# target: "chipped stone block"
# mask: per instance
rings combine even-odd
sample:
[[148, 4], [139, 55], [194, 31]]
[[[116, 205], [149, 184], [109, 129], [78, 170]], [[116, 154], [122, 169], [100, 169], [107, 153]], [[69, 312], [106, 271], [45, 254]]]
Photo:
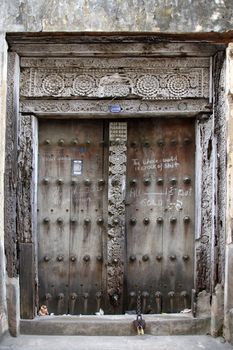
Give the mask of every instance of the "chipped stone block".
[[210, 293], [208, 293], [204, 290], [198, 294], [197, 301], [197, 317], [208, 316], [212, 315], [211, 314], [210, 296]]
[[224, 290], [222, 285], [218, 284], [215, 288], [215, 292], [213, 296], [212, 295], [211, 315], [211, 335], [215, 337], [219, 336], [222, 334], [224, 315]]

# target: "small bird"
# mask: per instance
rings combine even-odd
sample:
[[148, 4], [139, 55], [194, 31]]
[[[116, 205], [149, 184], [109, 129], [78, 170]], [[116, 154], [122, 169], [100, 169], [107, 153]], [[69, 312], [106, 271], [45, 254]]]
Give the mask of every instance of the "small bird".
[[48, 310], [46, 305], [41, 305], [41, 306], [38, 313], [39, 316], [44, 316], [49, 315]]

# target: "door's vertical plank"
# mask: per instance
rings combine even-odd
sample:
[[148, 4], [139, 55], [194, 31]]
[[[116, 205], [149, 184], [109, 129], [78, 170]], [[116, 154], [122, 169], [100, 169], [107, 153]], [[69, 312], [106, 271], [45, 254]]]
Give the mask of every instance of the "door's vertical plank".
[[[104, 263], [103, 254], [103, 235], [106, 225], [106, 220], [103, 210], [103, 202], [106, 197], [106, 179], [103, 172], [104, 153], [103, 126], [103, 121], [78, 121], [73, 123], [72, 129], [70, 131], [70, 138], [76, 141], [70, 149], [71, 163], [71, 201], [70, 205], [71, 209], [70, 236], [69, 297], [69, 312], [73, 314], [94, 314], [101, 306], [103, 309], [103, 300], [102, 271]], [[75, 164], [79, 164], [79, 169], [75, 169]]]
[[163, 169], [158, 167], [161, 156], [161, 148], [156, 143], [156, 135], [161, 138], [161, 130], [159, 130], [157, 120], [150, 120], [150, 122], [145, 120], [129, 122], [128, 141], [127, 185], [128, 187], [126, 205], [127, 203], [127, 261], [128, 309], [135, 310], [137, 298], [132, 297], [140, 292], [142, 296], [141, 311], [145, 313], [152, 313], [158, 312], [159, 306], [156, 302], [156, 296], [160, 296], [161, 285], [162, 254], [163, 232], [163, 200], [163, 182], [156, 181], [162, 178]]
[[39, 166], [38, 189], [38, 259], [39, 281], [39, 292], [40, 304], [46, 304], [49, 311], [57, 314], [68, 313], [68, 294], [69, 272], [69, 241], [70, 219], [70, 172], [71, 164], [69, 152], [69, 122], [55, 121], [41, 121], [39, 124]]
[[194, 122], [190, 120], [175, 119], [165, 120], [138, 121], [129, 122], [128, 145], [127, 197], [126, 201], [127, 207], [127, 264], [128, 308], [135, 311], [136, 299], [131, 297], [140, 290], [142, 294], [142, 312], [176, 312], [190, 305], [190, 296], [193, 283], [193, 257], [194, 235], [194, 207], [195, 177], [194, 173], [195, 165], [195, 150]]
[[112, 312], [117, 313], [122, 313], [123, 297], [124, 268], [125, 254], [125, 201], [126, 179], [126, 172], [127, 130], [127, 123], [123, 122], [111, 122], [109, 128], [109, 168], [108, 191], [108, 231], [107, 254], [107, 291], [112, 308]]

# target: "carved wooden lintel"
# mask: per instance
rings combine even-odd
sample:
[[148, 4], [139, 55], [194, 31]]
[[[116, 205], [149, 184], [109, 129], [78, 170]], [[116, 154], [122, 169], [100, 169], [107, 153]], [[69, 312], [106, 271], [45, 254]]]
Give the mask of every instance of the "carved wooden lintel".
[[[109, 118], [124, 115], [128, 116], [132, 113], [142, 114], [146, 116], [151, 114], [158, 115], [158, 116], [171, 114], [176, 115], [190, 114], [191, 115], [199, 113], [210, 113], [212, 109], [212, 105], [210, 105], [206, 99], [192, 99], [151, 101], [151, 100], [144, 101], [137, 99], [127, 99], [121, 100], [114, 99], [114, 101], [104, 100], [45, 100], [35, 100], [28, 99], [26, 100], [22, 100], [20, 104], [20, 111], [24, 113], [31, 113], [41, 115], [49, 114], [50, 116], [59, 114], [66, 115], [80, 116], [85, 115], [92, 115], [96, 118], [97, 112], [99, 117], [108, 115]], [[118, 112], [112, 112], [112, 107], [116, 107]]]
[[88, 58], [65, 59], [67, 60], [57, 58], [51, 59], [22, 59], [21, 80], [21, 96], [26, 97], [60, 97], [111, 98], [122, 97], [126, 98], [131, 96], [147, 100], [149, 99], [154, 100], [189, 98], [209, 98], [210, 62], [208, 58], [169, 58], [165, 59], [157, 58], [120, 58], [116, 59], [108, 58], [98, 58], [87, 57]]
[[126, 175], [126, 153], [127, 149], [126, 145], [127, 139], [127, 123], [123, 122], [110, 122], [109, 139], [110, 144], [109, 149], [109, 176], [108, 199], [108, 232], [107, 255], [107, 292], [110, 299], [110, 304], [116, 309], [121, 308], [123, 290], [124, 268], [124, 255], [125, 233], [125, 197]]

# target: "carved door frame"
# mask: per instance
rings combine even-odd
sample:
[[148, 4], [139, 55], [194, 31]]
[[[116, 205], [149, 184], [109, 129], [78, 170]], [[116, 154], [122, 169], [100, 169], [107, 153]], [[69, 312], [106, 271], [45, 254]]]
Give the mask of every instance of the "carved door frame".
[[[224, 141], [216, 133], [217, 115], [221, 97], [216, 91], [217, 86], [221, 84], [220, 74], [223, 70], [223, 55], [219, 47], [212, 45], [172, 43], [162, 48], [149, 43], [146, 50], [140, 41], [128, 44], [127, 49], [119, 44], [109, 43], [98, 45], [77, 43], [72, 47], [77, 57], [70, 60], [72, 68], [77, 60], [85, 65], [86, 59], [82, 59], [83, 52], [88, 53], [90, 68], [103, 81], [103, 74], [93, 67], [103, 64], [103, 57], [106, 53], [106, 49], [112, 50], [116, 57], [108, 60], [113, 79], [119, 80], [122, 70], [115, 72], [115, 67], [122, 67], [123, 55], [132, 79], [125, 78], [122, 88], [137, 96], [136, 100], [123, 95], [117, 98], [112, 95], [106, 95], [105, 86], [112, 83], [107, 79], [98, 91], [102, 96], [88, 90], [93, 80], [86, 67], [83, 68], [81, 84], [73, 78], [73, 85], [66, 87], [60, 79], [60, 75], [53, 72], [53, 68], [65, 70], [61, 59], [45, 57], [50, 55], [48, 48], [44, 52], [45, 58], [35, 58], [38, 46], [30, 44], [19, 47], [16, 39], [11, 48], [14, 52], [9, 51], [6, 160], [5, 195], [7, 199], [5, 208], [7, 269], [10, 276], [20, 275], [21, 313], [21, 318], [31, 318], [35, 316], [37, 301], [37, 243], [36, 224], [37, 170], [37, 136], [38, 118], [102, 118], [109, 119], [157, 117], [194, 117], [196, 121], [196, 218], [194, 286], [197, 292], [203, 290], [212, 291], [215, 282], [216, 268], [214, 245], [216, 228], [215, 219], [216, 204], [214, 204], [222, 179], [216, 182], [217, 147], [224, 147]], [[155, 70], [151, 73], [145, 72], [143, 76], [135, 78], [135, 73], [131, 71], [132, 58], [138, 58], [138, 72], [147, 61], [160, 60], [163, 66], [164, 60], [155, 57], [159, 55], [170, 59], [173, 51], [173, 62], [170, 68], [174, 77], [178, 65], [184, 77], [184, 84], [180, 88], [175, 79], [168, 82], [181, 95], [174, 98], [166, 88], [161, 90], [159, 96], [147, 91], [153, 97], [147, 100], [142, 85], [147, 86], [148, 80], [156, 88], [158, 81]], [[114, 153], [116, 148], [125, 147], [124, 130], [117, 136], [110, 132], [110, 158]], [[195, 68], [188, 78], [189, 68], [198, 58], [205, 64], [209, 58], [207, 73], [202, 69], [201, 73]], [[114, 269], [122, 279], [121, 261], [111, 264], [114, 258], [110, 253], [109, 258], [110, 277]], [[185, 84], [186, 78], [191, 82], [192, 78], [199, 80], [191, 95]], [[88, 97], [84, 99], [70, 98], [69, 94], [73, 88], [72, 95], [83, 89]], [[115, 292], [117, 281], [112, 285], [109, 277], [109, 295]], [[52, 63], [51, 72], [43, 73], [43, 59], [45, 66]], [[180, 58], [181, 46], [189, 57], [185, 60]], [[118, 230], [117, 225], [113, 226], [109, 218], [109, 230]], [[58, 53], [58, 44], [53, 44], [54, 52]], [[45, 93], [41, 93], [40, 86], [45, 87]], [[71, 77], [74, 72], [73, 68], [68, 73]], [[113, 189], [109, 185], [109, 198]], [[96, 59], [91, 56], [98, 50]], [[116, 114], [114, 109], [119, 110], [120, 105], [120, 113]], [[212, 87], [216, 88], [212, 97]], [[119, 196], [122, 190], [119, 184]], [[181, 67], [186, 62], [186, 69]], [[22, 56], [29, 56], [20, 58], [17, 52]], [[20, 96], [19, 84], [22, 88]], [[49, 73], [52, 80], [48, 80]], [[54, 91], [54, 84], [58, 90]], [[215, 267], [210, 267], [213, 262]], [[85, 78], [89, 79], [87, 84]]]

